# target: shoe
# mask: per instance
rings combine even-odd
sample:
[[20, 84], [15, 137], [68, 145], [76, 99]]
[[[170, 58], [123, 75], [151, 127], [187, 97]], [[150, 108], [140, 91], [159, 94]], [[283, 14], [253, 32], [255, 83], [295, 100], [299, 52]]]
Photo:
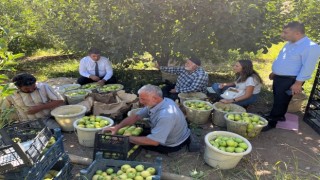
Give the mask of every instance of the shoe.
[[264, 132], [268, 131], [276, 127], [274, 126], [268, 125], [264, 127], [261, 131]]
[[275, 120], [279, 121], [286, 121], [286, 118], [285, 117], [281, 117]]

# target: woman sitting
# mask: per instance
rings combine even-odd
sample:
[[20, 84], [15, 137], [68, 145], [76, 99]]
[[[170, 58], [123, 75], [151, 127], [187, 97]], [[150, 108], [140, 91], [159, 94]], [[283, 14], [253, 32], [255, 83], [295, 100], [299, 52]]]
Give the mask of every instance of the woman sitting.
[[[220, 100], [220, 102], [227, 103], [234, 103], [241, 106], [246, 107], [251, 104], [257, 101], [258, 95], [260, 93], [262, 84], [262, 80], [258, 73], [253, 69], [253, 65], [251, 60], [240, 60], [234, 64], [233, 70], [236, 74], [236, 81], [231, 83], [214, 83], [212, 86], [213, 90], [219, 95], [224, 98]], [[228, 94], [233, 94], [232, 98], [231, 96], [227, 97], [226, 92], [225, 92], [227, 89], [232, 92]]]

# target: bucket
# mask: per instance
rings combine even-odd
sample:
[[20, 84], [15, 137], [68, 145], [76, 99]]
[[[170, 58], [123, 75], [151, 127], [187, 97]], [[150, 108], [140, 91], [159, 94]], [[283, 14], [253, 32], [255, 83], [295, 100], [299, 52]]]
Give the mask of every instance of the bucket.
[[207, 95], [201, 92], [192, 92], [188, 93], [179, 93], [178, 96], [180, 100], [180, 104], [183, 104], [184, 101], [189, 100], [205, 100], [207, 97]]
[[[87, 95], [92, 92], [91, 90], [83, 89], [76, 89], [78, 90], [73, 90], [65, 92], [64, 94], [66, 97], [69, 105], [70, 104], [76, 104], [80, 102], [84, 101]], [[84, 94], [78, 94], [74, 95], [73, 93], [78, 93], [76, 92], [81, 92]]]
[[[231, 132], [221, 131], [215, 131], [208, 133], [205, 137], [205, 142], [206, 146], [205, 148], [204, 159], [207, 164], [215, 168], [226, 169], [231, 169], [235, 167], [237, 165], [244, 155], [246, 155], [250, 153], [252, 149], [252, 147], [249, 141], [245, 138], [237, 134]], [[209, 140], [215, 139], [217, 136], [236, 137], [242, 139], [248, 146], [248, 147], [245, 152], [239, 153], [234, 153], [226, 152], [222, 151], [215, 147], [210, 144]]]
[[224, 117], [225, 114], [231, 112], [246, 112], [246, 109], [238, 105], [234, 104], [226, 104], [221, 102], [217, 102], [213, 104], [213, 107], [214, 111], [213, 112], [212, 123], [220, 127], [226, 127], [226, 121]]
[[268, 125], [268, 121], [264, 118], [256, 114], [249, 113], [245, 113], [249, 116], [253, 116], [254, 115], [259, 117], [259, 121], [261, 121], [265, 124], [260, 124], [252, 125], [254, 126], [250, 129], [248, 129], [248, 123], [246, 122], [241, 122], [228, 119], [228, 115], [231, 114], [242, 114], [240, 113], [226, 113], [224, 117], [226, 121], [227, 129], [227, 131], [229, 131], [240, 135], [246, 138], [252, 139], [253, 138], [259, 135], [261, 131], [263, 128], [264, 127]]
[[[189, 121], [195, 124], [204, 124], [208, 121], [209, 117], [210, 116], [213, 109], [213, 105], [210, 103], [205, 101], [199, 100], [187, 100], [183, 102], [183, 105], [186, 110], [186, 116], [188, 120]], [[195, 103], [193, 102], [200, 103], [204, 103], [210, 107], [211, 108], [203, 110], [201, 109], [195, 109], [187, 106], [188, 103]]]
[[305, 93], [301, 93], [297, 94], [293, 95], [293, 96], [289, 104], [287, 112], [297, 112], [301, 111], [301, 107], [303, 102], [307, 99], [307, 97]]
[[103, 128], [111, 126], [114, 124], [114, 121], [110, 118], [102, 116], [95, 116], [100, 118], [108, 120], [110, 122], [109, 125], [106, 126], [101, 128], [86, 128], [78, 127], [77, 125], [79, 120], [81, 120], [82, 119], [77, 119], [73, 124], [74, 129], [75, 127], [76, 135], [77, 133], [79, 143], [84, 146], [89, 147], [94, 147], [94, 143], [95, 137], [96, 132], [101, 131]]
[[55, 117], [55, 119], [60, 126], [63, 132], [64, 131], [68, 131], [66, 132], [72, 131], [74, 130], [73, 126], [73, 122], [80, 118], [84, 116], [86, 111], [86, 107], [81, 105], [65, 105], [56, 108], [51, 111], [51, 115]]

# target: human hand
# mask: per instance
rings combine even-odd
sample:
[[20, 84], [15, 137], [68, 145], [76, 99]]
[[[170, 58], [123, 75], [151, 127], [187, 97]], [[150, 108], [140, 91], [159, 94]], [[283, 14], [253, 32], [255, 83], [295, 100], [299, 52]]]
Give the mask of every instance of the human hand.
[[220, 102], [227, 104], [229, 104], [233, 102], [233, 100], [223, 99], [221, 99]]
[[88, 77], [94, 81], [99, 81], [101, 79], [99, 77], [94, 75], [91, 75]]
[[275, 74], [271, 72], [269, 75], [269, 79], [272, 80], [273, 80], [275, 75], [273, 75]]
[[27, 111], [28, 114], [35, 114], [41, 111], [42, 109], [42, 105], [38, 105], [30, 107]]
[[102, 133], [109, 132], [111, 131], [111, 134], [114, 135], [116, 134], [119, 128], [116, 127], [118, 126], [111, 126], [113, 127], [108, 127], [104, 128], [100, 131], [102, 131]]
[[225, 83], [219, 83], [219, 89], [223, 89], [227, 84]]
[[177, 93], [176, 90], [177, 89], [172, 89], [168, 92], [173, 93]]
[[298, 82], [296, 81], [290, 88], [292, 92], [292, 95], [298, 94], [302, 92], [302, 85], [303, 83], [302, 82]]
[[103, 86], [105, 84], [105, 80], [101, 79], [103, 80], [99, 80], [97, 83], [101, 86]]

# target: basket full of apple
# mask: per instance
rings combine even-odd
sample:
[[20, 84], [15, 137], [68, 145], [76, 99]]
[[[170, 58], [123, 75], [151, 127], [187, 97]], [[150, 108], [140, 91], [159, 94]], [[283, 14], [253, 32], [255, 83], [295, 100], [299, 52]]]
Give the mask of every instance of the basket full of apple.
[[224, 117], [226, 121], [228, 131], [233, 132], [250, 139], [255, 137], [261, 133], [262, 128], [268, 125], [268, 121], [262, 117], [258, 115], [244, 112], [245, 113], [226, 113]]

